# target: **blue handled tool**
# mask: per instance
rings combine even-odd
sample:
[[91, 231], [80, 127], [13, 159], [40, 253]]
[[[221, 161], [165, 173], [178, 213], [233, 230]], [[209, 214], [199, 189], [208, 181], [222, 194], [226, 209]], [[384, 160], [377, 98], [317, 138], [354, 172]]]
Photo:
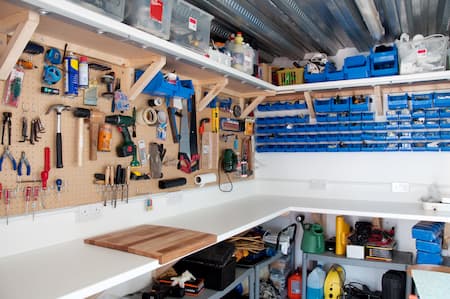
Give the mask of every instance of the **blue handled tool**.
[[12, 155], [9, 149], [9, 146], [6, 146], [4, 152], [0, 158], [0, 172], [2, 169], [2, 164], [5, 157], [9, 158], [12, 164], [13, 168], [13, 170], [17, 170], [17, 166], [16, 161]]
[[21, 176], [22, 176], [22, 168], [23, 164], [25, 165], [26, 169], [26, 174], [28, 177], [31, 173], [31, 169], [30, 164], [27, 158], [24, 151], [22, 151], [20, 161], [19, 159], [18, 170], [18, 175]]

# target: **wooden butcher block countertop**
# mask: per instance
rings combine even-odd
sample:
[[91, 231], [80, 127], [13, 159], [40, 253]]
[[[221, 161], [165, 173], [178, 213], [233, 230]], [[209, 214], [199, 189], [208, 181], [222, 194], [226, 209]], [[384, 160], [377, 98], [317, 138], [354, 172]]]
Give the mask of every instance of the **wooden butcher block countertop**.
[[85, 239], [85, 243], [128, 252], [152, 258], [158, 259], [160, 264], [164, 264], [171, 261], [217, 242], [217, 236], [212, 234], [185, 229], [164, 226], [152, 225], [141, 225], [131, 228], [101, 235]]

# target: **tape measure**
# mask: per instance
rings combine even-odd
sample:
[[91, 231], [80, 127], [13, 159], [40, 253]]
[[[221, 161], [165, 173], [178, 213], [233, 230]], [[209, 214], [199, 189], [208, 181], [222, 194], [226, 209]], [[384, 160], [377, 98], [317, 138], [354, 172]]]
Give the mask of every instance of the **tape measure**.
[[46, 84], [51, 85], [55, 84], [60, 81], [62, 77], [62, 73], [60, 69], [54, 66], [44, 66], [43, 76], [43, 80]]
[[47, 63], [56, 64], [61, 64], [62, 62], [62, 57], [61, 53], [58, 49], [54, 48], [51, 48], [47, 50], [45, 54], [45, 60]]

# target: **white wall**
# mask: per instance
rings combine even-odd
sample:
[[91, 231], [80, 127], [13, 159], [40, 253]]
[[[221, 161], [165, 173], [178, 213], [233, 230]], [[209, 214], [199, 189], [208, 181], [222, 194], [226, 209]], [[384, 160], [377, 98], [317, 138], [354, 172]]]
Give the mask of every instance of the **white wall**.
[[[117, 208], [113, 209], [111, 206], [103, 207], [99, 218], [82, 222], [79, 219], [79, 207], [37, 213], [34, 223], [31, 216], [10, 217], [8, 227], [5, 219], [0, 219], [0, 257], [11, 255], [60, 243], [76, 239], [80, 239], [95, 235], [149, 222], [161, 218], [187, 212], [191, 210], [218, 204], [231, 200], [235, 200], [254, 192], [254, 180], [241, 183], [235, 183], [233, 193], [223, 193], [219, 191], [217, 186], [212, 186], [169, 193], [142, 196], [130, 199], [129, 204], [118, 202]], [[153, 200], [153, 210], [148, 213], [145, 209], [145, 201], [150, 196]]]

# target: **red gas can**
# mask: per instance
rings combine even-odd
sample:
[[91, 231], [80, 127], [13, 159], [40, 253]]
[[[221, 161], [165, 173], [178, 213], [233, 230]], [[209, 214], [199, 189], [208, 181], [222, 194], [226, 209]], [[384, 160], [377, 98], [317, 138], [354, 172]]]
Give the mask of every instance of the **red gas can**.
[[301, 271], [298, 267], [295, 272], [288, 277], [288, 298], [291, 299], [301, 299], [302, 297], [302, 280]]

